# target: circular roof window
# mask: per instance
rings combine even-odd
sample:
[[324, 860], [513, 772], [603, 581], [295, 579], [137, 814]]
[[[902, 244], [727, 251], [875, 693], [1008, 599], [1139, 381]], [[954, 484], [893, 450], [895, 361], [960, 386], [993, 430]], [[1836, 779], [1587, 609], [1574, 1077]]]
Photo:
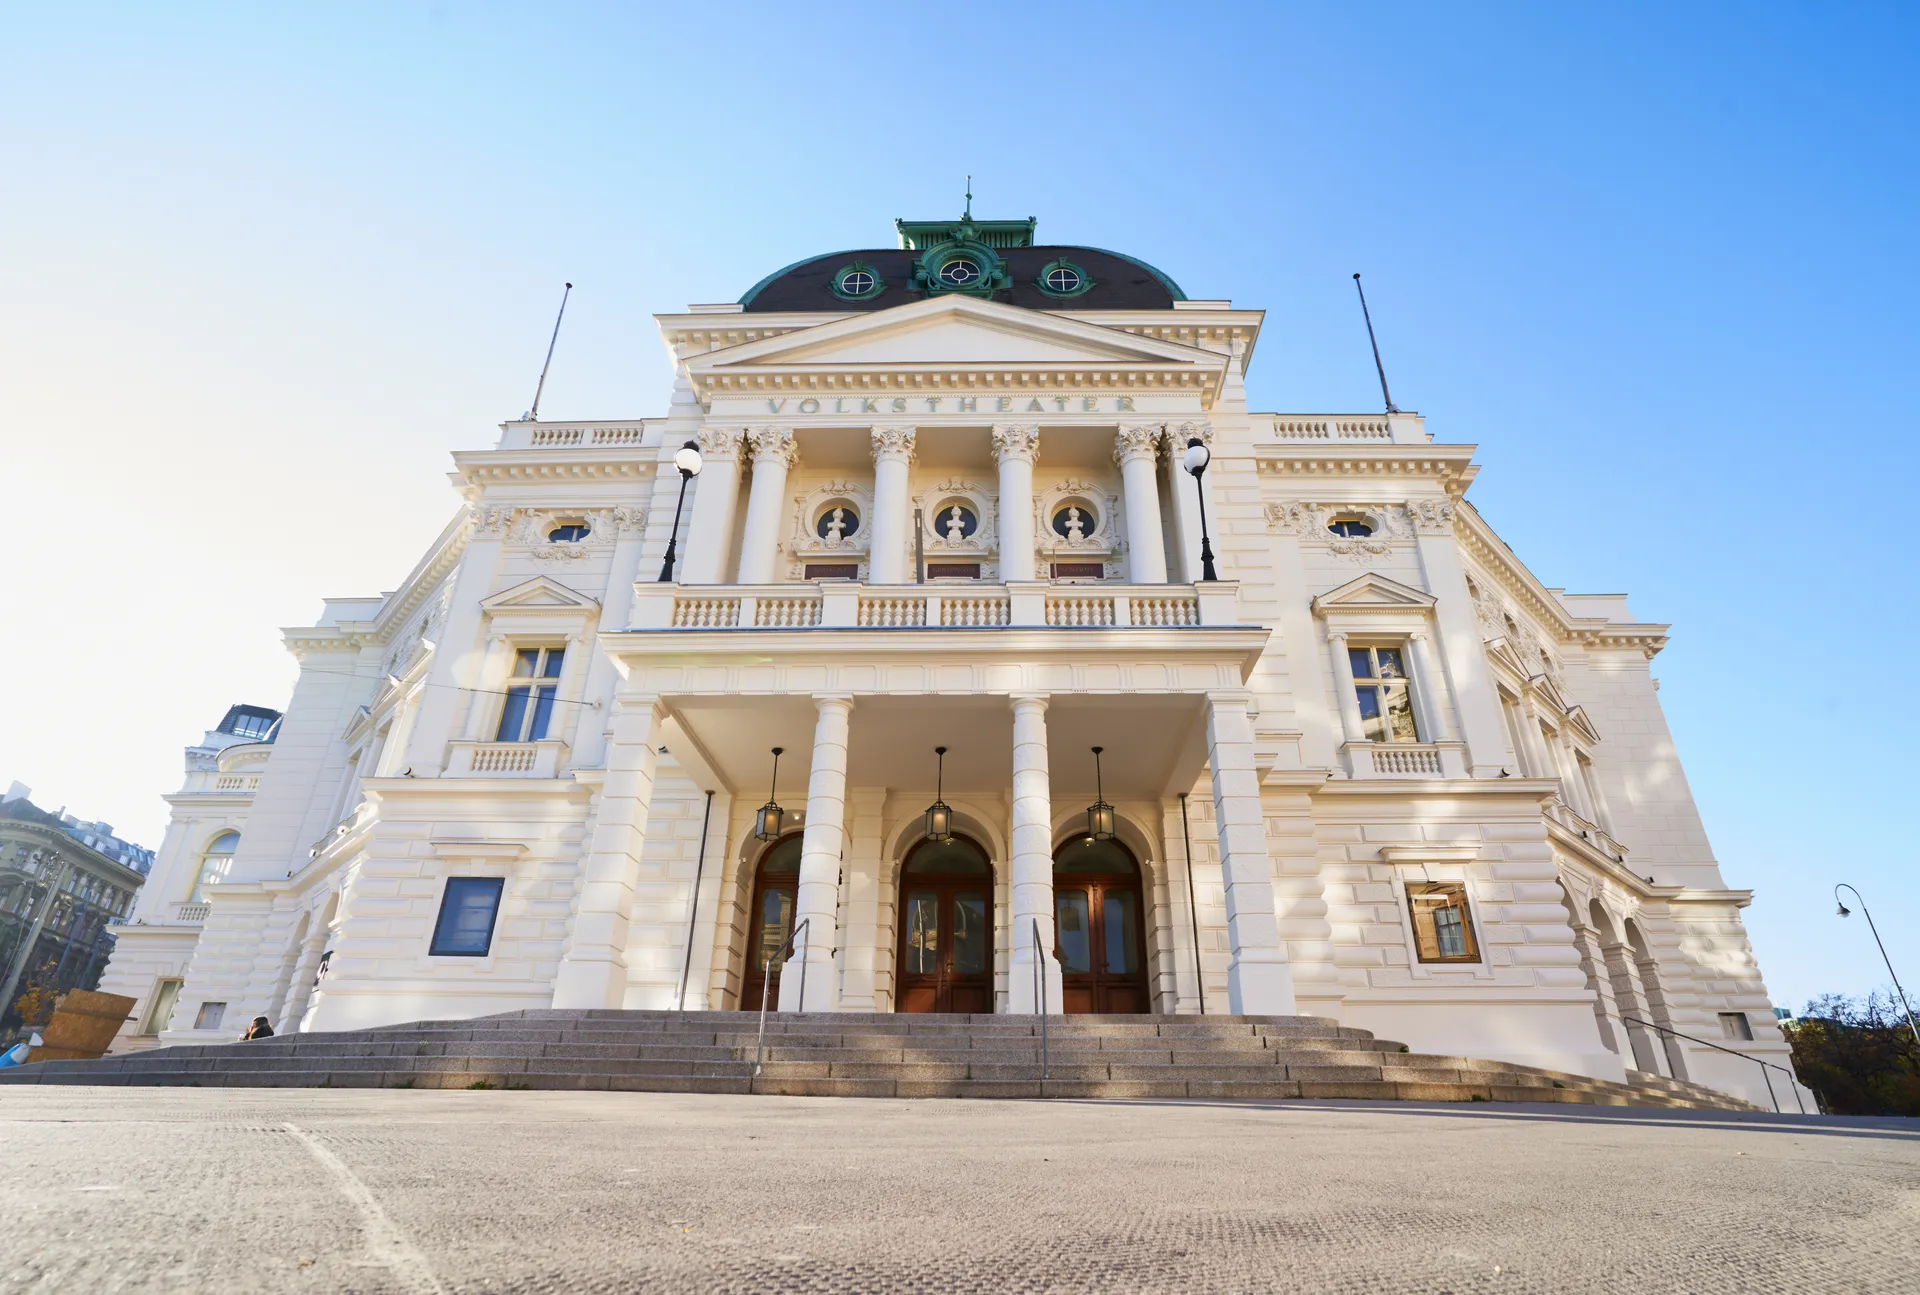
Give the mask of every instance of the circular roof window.
[[848, 300], [860, 300], [878, 295], [885, 286], [874, 268], [864, 263], [855, 263], [844, 267], [835, 274], [832, 285], [835, 295]]
[[1072, 262], [1063, 259], [1054, 261], [1043, 267], [1036, 280], [1037, 286], [1046, 294], [1059, 297], [1074, 297], [1082, 294], [1094, 286], [1084, 268]]
[[1349, 538], [1363, 538], [1373, 535], [1373, 528], [1367, 521], [1357, 518], [1338, 518], [1328, 524], [1328, 529], [1333, 535]]
[[981, 277], [980, 267], [971, 260], [964, 257], [955, 257], [942, 265], [937, 275], [941, 281], [952, 286], [963, 286], [974, 282]]

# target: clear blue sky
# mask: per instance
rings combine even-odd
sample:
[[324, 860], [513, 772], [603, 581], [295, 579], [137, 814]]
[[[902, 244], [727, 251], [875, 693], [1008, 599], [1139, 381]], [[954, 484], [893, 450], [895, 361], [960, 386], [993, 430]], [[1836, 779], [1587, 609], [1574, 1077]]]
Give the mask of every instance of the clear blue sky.
[[1920, 929], [1910, 796], [1916, 769], [1912, 383], [1915, 365], [1916, 9], [1833, 5], [525, 5], [125, 6], [7, 5], [0, 129], [0, 534], [10, 555], [0, 775], [156, 844], [182, 746], [237, 699], [279, 704], [292, 674], [273, 627], [312, 620], [321, 597], [391, 589], [452, 511], [445, 460], [527, 406], [561, 279], [578, 284], [543, 411], [558, 418], [663, 413], [669, 377], [650, 314], [735, 297], [771, 269], [817, 251], [888, 243], [891, 218], [952, 215], [971, 171], [979, 215], [1039, 218], [1043, 236], [1140, 254], [1198, 295], [1270, 311], [1250, 385], [1255, 408], [1302, 412], [1372, 409], [1378, 398], [1347, 276], [1365, 270], [1395, 394], [1442, 438], [1481, 446], [1475, 502], [1548, 585], [1630, 593], [1639, 616], [1676, 626], [1655, 673], [1727, 880], [1759, 890], [1749, 926], [1778, 1000], [1885, 983], [1863, 926], [1831, 917], [1835, 879], [1864, 888], [1911, 984], [1920, 985]]

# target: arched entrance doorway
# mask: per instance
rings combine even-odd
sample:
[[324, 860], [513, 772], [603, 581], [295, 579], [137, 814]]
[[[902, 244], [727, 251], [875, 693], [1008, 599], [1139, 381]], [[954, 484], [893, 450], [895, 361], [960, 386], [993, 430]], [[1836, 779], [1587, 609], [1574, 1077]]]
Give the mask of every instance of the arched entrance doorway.
[[993, 1009], [993, 875], [985, 852], [968, 838], [956, 836], [946, 843], [923, 841], [910, 852], [901, 872], [898, 928], [901, 933], [896, 984], [896, 1011], [906, 1012], [990, 1013]]
[[1132, 854], [1116, 840], [1099, 841], [1085, 834], [1062, 843], [1053, 856], [1057, 951], [1061, 964], [1065, 1013], [1144, 1013], [1150, 1010], [1143, 927], [1143, 900], [1140, 869]]
[[763, 852], [757, 869], [749, 920], [749, 933], [739, 1009], [758, 1011], [765, 995], [768, 1002], [777, 1002], [782, 963], [775, 961], [769, 973], [766, 969], [767, 960], [779, 952], [793, 930], [803, 834], [796, 832], [780, 838]]

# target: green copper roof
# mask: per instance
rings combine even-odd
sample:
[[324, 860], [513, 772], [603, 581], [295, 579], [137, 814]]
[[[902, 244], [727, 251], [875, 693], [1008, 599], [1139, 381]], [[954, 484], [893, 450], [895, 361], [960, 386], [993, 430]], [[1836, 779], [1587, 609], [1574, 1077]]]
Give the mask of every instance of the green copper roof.
[[931, 221], [910, 221], [895, 219], [900, 249], [923, 250], [943, 242], [970, 241], [995, 249], [1033, 246], [1037, 217], [1022, 221], [976, 221], [967, 215], [957, 220]]

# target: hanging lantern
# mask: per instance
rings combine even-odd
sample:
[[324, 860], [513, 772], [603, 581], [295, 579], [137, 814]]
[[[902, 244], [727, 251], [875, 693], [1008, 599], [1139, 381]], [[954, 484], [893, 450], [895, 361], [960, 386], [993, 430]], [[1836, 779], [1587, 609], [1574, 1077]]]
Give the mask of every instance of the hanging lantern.
[[1090, 748], [1096, 759], [1096, 801], [1087, 811], [1089, 836], [1095, 841], [1107, 841], [1113, 839], [1115, 832], [1115, 811], [1113, 806], [1104, 801], [1100, 764], [1100, 757], [1104, 749], [1101, 745]]
[[771, 752], [774, 758], [769, 800], [756, 814], [755, 838], [762, 842], [770, 842], [781, 836], [784, 812], [774, 798], [777, 781], [778, 760], [783, 751], [782, 747], [774, 747]]
[[944, 844], [953, 841], [951, 826], [951, 808], [942, 800], [944, 756], [948, 748], [942, 746], [936, 748], [937, 763], [937, 776], [936, 799], [927, 811], [924, 839], [929, 842]]

